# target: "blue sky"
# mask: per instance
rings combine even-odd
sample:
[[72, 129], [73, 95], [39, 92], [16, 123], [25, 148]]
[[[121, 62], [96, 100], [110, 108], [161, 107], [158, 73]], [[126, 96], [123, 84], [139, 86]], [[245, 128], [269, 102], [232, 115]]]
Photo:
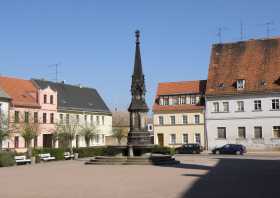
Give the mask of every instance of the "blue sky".
[[59, 62], [59, 80], [66, 80], [67, 83], [80, 84], [98, 89], [106, 102], [111, 108], [126, 109], [130, 101], [130, 95], [129, 91], [134, 58], [135, 45], [134, 40], [134, 31], [139, 28], [141, 32], [141, 41], [142, 61], [146, 78], [148, 103], [151, 107], [158, 82], [203, 79], [207, 78], [209, 59], [212, 44], [218, 42], [217, 32], [219, 27], [223, 27], [222, 36], [222, 42], [232, 42], [240, 40], [240, 20], [244, 24], [244, 39], [266, 37], [266, 27], [262, 24], [272, 21], [271, 36], [280, 35], [280, 2], [276, 0], [190, 0], [125, 0], [101, 0], [97, 1], [75, 0], [50, 0], [46, 1], [40, 0], [8, 0], [10, 1], [0, 0], [0, 75], [5, 75], [26, 78], [43, 78], [51, 80], [55, 80], [55, 69], [49, 66]]

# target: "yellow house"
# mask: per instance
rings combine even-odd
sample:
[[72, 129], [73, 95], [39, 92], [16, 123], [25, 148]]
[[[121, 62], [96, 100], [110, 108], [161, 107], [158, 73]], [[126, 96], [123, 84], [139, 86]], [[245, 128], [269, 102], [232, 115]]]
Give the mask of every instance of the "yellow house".
[[206, 147], [205, 123], [204, 116], [205, 109], [204, 106], [204, 96], [206, 84], [206, 80], [199, 80], [195, 81], [183, 81], [177, 82], [159, 83], [158, 85], [156, 98], [153, 107], [154, 138], [154, 143], [163, 146], [175, 147], [179, 146], [183, 144], [192, 143], [199, 143], [201, 146]]

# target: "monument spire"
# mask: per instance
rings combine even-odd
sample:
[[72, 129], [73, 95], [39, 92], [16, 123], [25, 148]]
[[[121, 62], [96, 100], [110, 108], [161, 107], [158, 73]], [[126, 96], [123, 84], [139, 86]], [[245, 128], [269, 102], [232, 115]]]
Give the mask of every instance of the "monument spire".
[[145, 80], [143, 72], [141, 59], [140, 44], [140, 31], [138, 30], [135, 32], [136, 40], [135, 58], [134, 63], [134, 69], [132, 77], [131, 92], [132, 96], [132, 100], [130, 106], [128, 110], [131, 111], [140, 110], [144, 112], [148, 112], [148, 107], [145, 101], [145, 95], [146, 91], [145, 84]]
[[136, 46], [135, 55], [134, 70], [133, 75], [141, 78], [142, 75], [143, 77], [142, 65], [141, 60], [140, 43], [140, 31], [138, 30], [135, 31], [136, 41]]
[[135, 53], [134, 68], [132, 77], [131, 90], [132, 99], [128, 110], [130, 114], [130, 129], [128, 135], [128, 146], [151, 145], [151, 138], [149, 133], [147, 130], [147, 113], [149, 110], [145, 100], [145, 95], [146, 91], [145, 84], [145, 80], [143, 72], [141, 60], [140, 45], [140, 32], [138, 29], [135, 33], [136, 39], [136, 46]]

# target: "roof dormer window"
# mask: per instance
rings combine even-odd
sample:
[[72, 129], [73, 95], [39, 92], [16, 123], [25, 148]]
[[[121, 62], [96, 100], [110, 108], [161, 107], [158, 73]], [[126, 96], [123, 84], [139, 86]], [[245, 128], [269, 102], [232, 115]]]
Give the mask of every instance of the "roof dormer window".
[[239, 79], [238, 81], [237, 79], [236, 86], [237, 90], [243, 90], [245, 87], [245, 80], [243, 79]]

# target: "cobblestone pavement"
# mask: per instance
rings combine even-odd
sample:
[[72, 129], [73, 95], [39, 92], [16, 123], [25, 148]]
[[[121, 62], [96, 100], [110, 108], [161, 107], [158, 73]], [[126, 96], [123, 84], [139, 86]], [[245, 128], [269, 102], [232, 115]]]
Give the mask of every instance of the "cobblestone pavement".
[[204, 154], [198, 155], [177, 155], [175, 158], [181, 161], [180, 165], [168, 167], [152, 166], [140, 166], [134, 165], [126, 166], [110, 165], [104, 166], [84, 165], [82, 161], [68, 161], [44, 163], [43, 164], [19, 166], [6, 168], [0, 168], [0, 198], [104, 198], [124, 198], [128, 197], [135, 198], [178, 198], [187, 197], [191, 198], [202, 197], [255, 197], [278, 197], [280, 193], [280, 189], [278, 186], [280, 175], [280, 154], [272, 154], [274, 155], [262, 154], [250, 154], [243, 156], [221, 156]]

